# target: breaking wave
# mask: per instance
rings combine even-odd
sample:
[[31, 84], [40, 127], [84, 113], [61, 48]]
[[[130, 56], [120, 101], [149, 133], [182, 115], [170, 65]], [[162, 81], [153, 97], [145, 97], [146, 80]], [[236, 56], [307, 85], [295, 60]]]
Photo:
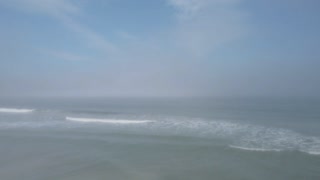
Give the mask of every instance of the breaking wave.
[[135, 124], [148, 123], [153, 122], [155, 121], [147, 120], [131, 120], [115, 119], [104, 119], [88, 118], [82, 118], [70, 117], [66, 117], [66, 120], [79, 122], [88, 123], [104, 123], [121, 124]]
[[[245, 151], [249, 151], [266, 152], [282, 152], [288, 150], [286, 149], [275, 149], [259, 148], [245, 147], [237, 146], [229, 145], [230, 148], [243, 150]], [[296, 150], [298, 151], [309, 154], [310, 155], [320, 155], [320, 151], [316, 151], [304, 150]]]
[[304, 152], [312, 155], [320, 155], [320, 151], [306, 151], [308, 152]]
[[8, 108], [0, 108], [0, 113], [30, 113], [34, 111], [34, 109], [22, 109]]
[[162, 134], [170, 135], [177, 135], [190, 136], [203, 137], [207, 139], [224, 139], [229, 147], [251, 151], [259, 151], [263, 152], [274, 151], [297, 151], [315, 155], [320, 155], [320, 137], [304, 135], [291, 130], [279, 128], [261, 126], [243, 123], [238, 123], [221, 120], [186, 119], [182, 120], [166, 119], [166, 120], [151, 124], [145, 127], [154, 133], [158, 132]]
[[254, 148], [246, 147], [236, 146], [230, 145], [229, 147], [236, 149], [244, 150], [249, 151], [253, 151], [268, 152], [280, 152], [284, 150], [278, 149], [270, 149], [258, 148]]

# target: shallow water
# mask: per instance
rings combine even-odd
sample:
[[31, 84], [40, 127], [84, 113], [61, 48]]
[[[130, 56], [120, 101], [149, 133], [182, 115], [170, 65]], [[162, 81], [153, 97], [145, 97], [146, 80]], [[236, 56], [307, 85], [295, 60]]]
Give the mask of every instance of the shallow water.
[[16, 180], [21, 179], [40, 180], [45, 179], [49, 180], [122, 179], [156, 180], [163, 179], [225, 179], [231, 180], [298, 179], [319, 180], [320, 174], [320, 101], [307, 99], [127, 99], [114, 99], [89, 98], [85, 99], [4, 99], [0, 101], [0, 178], [6, 180]]

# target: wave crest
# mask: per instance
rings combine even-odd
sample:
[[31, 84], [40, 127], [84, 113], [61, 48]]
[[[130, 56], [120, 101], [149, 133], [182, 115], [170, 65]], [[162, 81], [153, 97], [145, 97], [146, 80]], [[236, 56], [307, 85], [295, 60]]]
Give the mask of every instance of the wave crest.
[[273, 151], [277, 152], [284, 151], [280, 149], [273, 149], [257, 148], [252, 148], [248, 147], [236, 146], [230, 145], [229, 147], [231, 148], [243, 150], [249, 151], [253, 151], [268, 152], [275, 152]]
[[23, 109], [9, 108], [0, 108], [0, 113], [30, 113], [34, 111], [34, 109]]
[[134, 120], [112, 119], [104, 119], [88, 118], [84, 118], [70, 117], [66, 117], [66, 120], [79, 122], [90, 123], [103, 123], [120, 124], [135, 124], [148, 123], [153, 122], [155, 121], [147, 120]]

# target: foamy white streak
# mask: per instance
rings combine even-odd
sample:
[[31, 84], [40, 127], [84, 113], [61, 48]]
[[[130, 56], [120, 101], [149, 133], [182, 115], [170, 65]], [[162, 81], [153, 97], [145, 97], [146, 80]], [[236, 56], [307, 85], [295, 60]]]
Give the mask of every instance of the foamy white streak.
[[[247, 151], [254, 151], [269, 152], [273, 151], [278, 152], [283, 151], [285, 150], [275, 149], [271, 149], [255, 148], [251, 148], [238, 146], [234, 146], [230, 145], [229, 147], [236, 149], [239, 149]], [[320, 152], [316, 151], [299, 151], [302, 152], [312, 155], [320, 155]]]
[[320, 155], [320, 150], [319, 152], [315, 151], [304, 151], [304, 152], [309, 154], [312, 155]]
[[154, 121], [146, 120], [126, 120], [110, 119], [103, 119], [87, 118], [82, 118], [70, 117], [66, 117], [66, 120], [79, 122], [92, 123], [90, 122], [101, 123], [105, 123], [122, 124], [137, 124], [153, 122]]
[[277, 149], [271, 149], [257, 148], [251, 148], [247, 147], [235, 146], [230, 145], [229, 147], [233, 148], [238, 149], [249, 151], [258, 151], [265, 152], [274, 151], [278, 152], [283, 150]]
[[34, 109], [21, 109], [7, 108], [0, 108], [0, 112], [3, 113], [30, 113], [34, 111]]

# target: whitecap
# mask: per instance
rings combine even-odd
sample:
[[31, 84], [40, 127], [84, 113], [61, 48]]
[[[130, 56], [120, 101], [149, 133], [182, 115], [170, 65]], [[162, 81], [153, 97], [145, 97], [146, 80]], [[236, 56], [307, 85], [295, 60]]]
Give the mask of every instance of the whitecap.
[[116, 119], [104, 119], [88, 118], [84, 118], [70, 117], [66, 117], [66, 120], [71, 121], [87, 123], [103, 123], [120, 124], [135, 124], [148, 123], [153, 122], [155, 121], [147, 120], [132, 120]]
[[34, 109], [23, 109], [9, 108], [0, 108], [0, 113], [30, 113], [34, 111]]
[[306, 153], [312, 155], [320, 155], [320, 151], [303, 151]]
[[250, 151], [257, 151], [266, 152], [270, 152], [274, 151], [275, 152], [279, 152], [283, 150], [279, 149], [274, 149], [258, 148], [246, 147], [238, 146], [230, 145], [229, 147], [231, 148], [243, 150]]

